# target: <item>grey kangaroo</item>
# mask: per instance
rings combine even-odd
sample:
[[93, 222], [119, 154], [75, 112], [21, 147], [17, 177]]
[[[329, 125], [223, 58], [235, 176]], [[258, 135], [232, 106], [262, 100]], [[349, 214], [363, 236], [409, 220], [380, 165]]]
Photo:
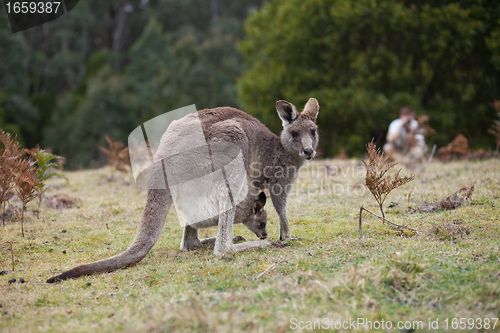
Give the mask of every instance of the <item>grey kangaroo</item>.
[[[236, 205], [232, 195], [230, 199], [232, 206], [223, 205], [227, 198], [218, 197], [210, 201], [213, 205], [224, 206], [217, 219], [205, 224], [185, 224], [181, 250], [188, 250], [214, 243], [214, 254], [218, 255], [256, 248], [266, 248], [284, 245], [280, 242], [263, 240], [267, 234], [257, 234], [262, 240], [233, 244], [233, 225], [236, 219], [240, 217], [245, 205], [255, 205], [255, 193], [259, 190], [268, 189], [274, 206], [280, 218], [280, 240], [291, 240], [286, 209], [288, 195], [299, 171], [304, 162], [315, 157], [319, 138], [317, 131], [316, 119], [319, 111], [319, 102], [314, 98], [310, 98], [301, 113], [289, 102], [282, 100], [276, 101], [276, 108], [284, 129], [280, 136], [275, 135], [258, 120], [242, 111], [228, 107], [202, 110], [193, 115], [189, 115], [171, 124], [163, 136], [155, 156], [155, 160], [149, 181], [147, 200], [140, 226], [132, 243], [127, 250], [110, 258], [79, 266], [47, 280], [48, 283], [95, 273], [109, 272], [135, 264], [144, 258], [157, 241], [163, 229], [167, 213], [173, 202], [172, 184], [170, 177], [161, 177], [165, 172], [164, 156], [168, 156], [178, 140], [177, 134], [183, 132], [188, 133], [193, 127], [195, 117], [200, 122], [206, 141], [213, 150], [225, 144], [238, 148], [244, 163], [246, 181], [249, 185], [247, 199]], [[200, 240], [198, 236], [198, 228], [216, 224], [219, 226], [215, 239]], [[206, 157], [190, 154], [185, 161], [192, 165], [197, 164], [214, 169], [214, 161], [208, 162]], [[226, 188], [234, 177], [242, 179], [228, 171], [226, 176]], [[221, 188], [216, 188], [214, 193], [218, 192]], [[254, 215], [260, 209], [253, 210]], [[223, 155], [227, 152], [223, 149]], [[237, 197], [239, 192], [235, 191]]]

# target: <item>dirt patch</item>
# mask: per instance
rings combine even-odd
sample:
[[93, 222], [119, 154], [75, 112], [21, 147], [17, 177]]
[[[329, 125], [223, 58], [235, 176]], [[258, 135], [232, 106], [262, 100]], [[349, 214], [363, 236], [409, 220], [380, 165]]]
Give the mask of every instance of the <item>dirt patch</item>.
[[82, 201], [78, 198], [67, 195], [67, 194], [60, 193], [52, 196], [49, 196], [45, 198], [45, 203], [47, 207], [60, 209], [64, 208], [79, 207]]

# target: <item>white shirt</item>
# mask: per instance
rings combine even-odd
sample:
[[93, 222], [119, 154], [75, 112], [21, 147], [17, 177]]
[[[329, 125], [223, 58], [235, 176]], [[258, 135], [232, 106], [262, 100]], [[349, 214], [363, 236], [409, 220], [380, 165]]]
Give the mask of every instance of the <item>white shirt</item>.
[[[399, 134], [393, 142], [394, 146], [400, 149], [405, 148], [410, 133], [404, 125], [403, 121], [399, 118], [390, 123], [388, 131], [388, 134], [395, 135]], [[418, 120], [411, 120], [410, 128], [414, 131], [419, 128]], [[416, 134], [415, 137], [419, 142], [420, 145], [423, 146], [425, 145], [422, 135]]]

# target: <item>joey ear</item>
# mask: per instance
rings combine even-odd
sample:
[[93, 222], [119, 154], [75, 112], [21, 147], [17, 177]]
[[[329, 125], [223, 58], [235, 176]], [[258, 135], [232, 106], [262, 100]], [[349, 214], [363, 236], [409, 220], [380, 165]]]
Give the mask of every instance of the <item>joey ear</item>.
[[296, 119], [298, 115], [297, 111], [294, 105], [293, 104], [283, 100], [278, 100], [276, 103], [276, 109], [282, 122], [283, 127], [287, 126], [288, 125]]
[[264, 192], [260, 192], [258, 196], [258, 199], [256, 199], [262, 203], [262, 205], [263, 207], [266, 203], [266, 194]]
[[256, 200], [257, 201], [254, 201], [253, 205], [252, 209], [253, 207], [253, 213], [256, 214], [260, 212], [261, 210], [262, 212], [263, 206], [261, 202]]
[[253, 210], [254, 214], [255, 214], [263, 210], [263, 208], [266, 202], [266, 196], [264, 192], [261, 192], [258, 197], [257, 200], [254, 201], [253, 206]]
[[306, 104], [302, 113], [301, 114], [302, 116], [311, 120], [314, 121], [316, 120], [319, 110], [319, 105], [318, 101], [314, 98], [309, 98], [308, 102]]

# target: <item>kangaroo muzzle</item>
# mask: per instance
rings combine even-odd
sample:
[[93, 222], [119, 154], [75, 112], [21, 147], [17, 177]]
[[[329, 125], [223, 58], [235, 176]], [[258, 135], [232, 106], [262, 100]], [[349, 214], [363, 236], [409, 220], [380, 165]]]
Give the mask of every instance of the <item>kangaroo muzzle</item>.
[[303, 151], [303, 152], [300, 153], [301, 156], [308, 160], [309, 160], [315, 157], [316, 153], [316, 152], [311, 146], [309, 147], [305, 147]]

